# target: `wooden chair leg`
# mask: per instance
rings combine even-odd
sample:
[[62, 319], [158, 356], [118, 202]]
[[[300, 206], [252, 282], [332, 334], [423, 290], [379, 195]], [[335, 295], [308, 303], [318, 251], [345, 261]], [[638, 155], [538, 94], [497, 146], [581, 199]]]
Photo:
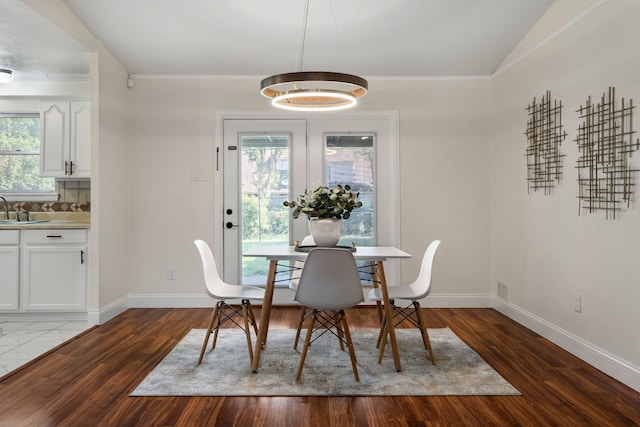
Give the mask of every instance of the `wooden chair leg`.
[[428, 351], [431, 359], [432, 365], [436, 365], [436, 362], [433, 350], [430, 341], [426, 325], [422, 311], [419, 302], [415, 301], [413, 303], [417, 314], [418, 322], [423, 341], [425, 347]]
[[357, 362], [355, 352], [352, 341], [346, 317], [343, 311], [341, 314], [341, 321], [349, 351], [352, 367], [354, 374], [355, 380], [359, 383], [359, 376], [357, 368]]
[[301, 357], [296, 377], [296, 380], [299, 381], [301, 376], [301, 373], [303, 368], [307, 353], [310, 343], [313, 329], [316, 319], [316, 314], [314, 313], [311, 317], [309, 323]]
[[208, 324], [207, 332], [206, 332], [204, 341], [201, 350], [198, 362], [198, 366], [202, 362], [206, 348], [213, 326], [215, 320], [216, 320], [218, 312], [218, 305], [216, 304], [213, 309]]
[[249, 355], [249, 358], [252, 363], [253, 359], [253, 353], [251, 337], [249, 325], [248, 301], [243, 299], [242, 304], [242, 314], [244, 322], [244, 327], [246, 336]]
[[301, 309], [299, 321], [297, 326], [296, 337], [295, 335], [294, 345], [294, 349], [298, 350], [297, 349], [297, 347], [299, 340], [300, 336], [302, 327], [307, 313], [307, 308], [303, 306]]
[[[379, 348], [378, 364], [381, 364], [386, 346], [387, 338], [389, 332], [387, 327], [388, 323], [388, 318], [387, 320], [386, 314], [383, 314], [380, 330], [377, 343], [376, 348]], [[394, 301], [392, 299], [390, 302], [393, 308]], [[393, 318], [390, 320], [393, 321]]]
[[[345, 351], [344, 345], [344, 341], [345, 339], [343, 334], [342, 321], [343, 317], [344, 319], [344, 314], [339, 312], [336, 312], [332, 317], [332, 321], [336, 322], [336, 332], [338, 336], [341, 351]], [[337, 316], [337, 321], [336, 319]]]
[[216, 322], [213, 327], [214, 333], [211, 349], [212, 350], [214, 349], [217, 343], [218, 334], [220, 326], [222, 322], [221, 321], [222, 316], [224, 313], [224, 301], [221, 301], [217, 303], [218, 309], [217, 311]]
[[376, 348], [380, 348], [381, 343], [385, 335], [386, 327], [386, 318], [384, 314], [383, 313], [382, 317], [380, 329], [376, 345]]
[[[376, 348], [380, 348], [381, 343], [384, 337], [385, 341], [387, 332], [386, 329], [387, 323], [386, 314], [383, 309], [382, 312], [380, 319], [380, 323], [381, 325], [379, 334], [378, 339], [376, 344]], [[394, 305], [394, 300], [389, 300], [393, 310], [395, 308]], [[380, 304], [380, 302], [377, 303]]]
[[380, 342], [380, 347], [379, 351], [378, 364], [381, 364], [383, 358], [386, 345], [388, 332], [387, 323], [385, 322], [383, 326], [383, 330], [381, 330], [381, 334], [382, 338]]
[[247, 306], [248, 308], [249, 318], [253, 326], [254, 332], [256, 335], [256, 337], [258, 333], [258, 329], [256, 319], [253, 311], [253, 307], [250, 302], [249, 300]]

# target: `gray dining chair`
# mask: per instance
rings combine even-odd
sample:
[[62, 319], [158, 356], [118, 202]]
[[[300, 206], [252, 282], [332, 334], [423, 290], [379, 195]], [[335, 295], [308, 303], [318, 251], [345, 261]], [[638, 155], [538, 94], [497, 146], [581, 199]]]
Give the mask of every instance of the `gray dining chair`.
[[309, 346], [316, 339], [328, 331], [337, 337], [342, 351], [346, 343], [348, 349], [355, 379], [359, 381], [356, 357], [344, 310], [355, 306], [364, 301], [360, 278], [355, 260], [350, 250], [335, 248], [317, 248], [310, 251], [301, 274], [295, 296], [295, 301], [312, 311], [308, 318], [309, 322], [297, 373], [296, 380], [300, 379]]
[[[244, 330], [246, 336], [250, 362], [253, 361], [253, 352], [250, 329], [251, 325], [257, 336], [257, 325], [250, 300], [263, 300], [265, 291], [257, 287], [227, 284], [221, 278], [218, 272], [213, 254], [207, 243], [201, 240], [194, 241], [200, 255], [203, 269], [206, 291], [209, 296], [218, 300], [214, 307], [210, 318], [198, 362], [198, 366], [202, 362], [210, 335], [214, 333], [211, 350], [215, 349], [219, 329], [222, 325], [228, 322], [232, 323]], [[227, 304], [227, 300], [241, 300], [240, 307]], [[242, 323], [235, 319], [242, 316]]]
[[[419, 301], [429, 295], [431, 288], [432, 267], [436, 252], [441, 242], [440, 240], [434, 240], [430, 244], [424, 254], [422, 261], [420, 272], [416, 280], [412, 284], [401, 286], [387, 286], [389, 299], [393, 309], [394, 317], [391, 321], [398, 317], [397, 324], [405, 320], [420, 330], [425, 349], [428, 350], [432, 364], [435, 365], [436, 361]], [[378, 363], [381, 363], [383, 356], [388, 333], [387, 326], [388, 319], [383, 315], [377, 346], [380, 350]], [[383, 296], [380, 288], [374, 288], [368, 294], [368, 300], [379, 302], [383, 302]], [[396, 300], [407, 300], [411, 303], [405, 307], [396, 306]]]

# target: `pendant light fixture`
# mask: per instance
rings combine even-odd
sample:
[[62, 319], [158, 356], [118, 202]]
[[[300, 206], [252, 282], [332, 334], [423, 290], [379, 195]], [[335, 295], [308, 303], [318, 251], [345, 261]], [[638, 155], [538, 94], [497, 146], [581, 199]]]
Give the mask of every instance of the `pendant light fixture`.
[[13, 81], [13, 74], [12, 70], [8, 69], [0, 68], [0, 83], [9, 83]]
[[296, 111], [329, 111], [346, 109], [355, 106], [358, 98], [367, 94], [368, 84], [364, 78], [354, 75], [336, 72], [318, 71], [302, 71], [304, 56], [304, 49], [308, 19], [309, 5], [309, 0], [306, 0], [305, 5], [301, 50], [299, 64], [299, 71], [274, 75], [261, 80], [261, 94], [272, 100], [272, 105], [279, 108]]

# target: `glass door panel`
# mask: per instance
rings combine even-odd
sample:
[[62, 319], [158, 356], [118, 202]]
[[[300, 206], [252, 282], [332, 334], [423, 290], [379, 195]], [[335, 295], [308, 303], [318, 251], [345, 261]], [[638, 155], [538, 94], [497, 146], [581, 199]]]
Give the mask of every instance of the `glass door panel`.
[[362, 202], [363, 206], [351, 212], [351, 217], [343, 222], [343, 232], [339, 245], [350, 245], [354, 242], [361, 246], [375, 246], [376, 242], [375, 235], [375, 176], [374, 172], [375, 158], [375, 134], [325, 134], [325, 163], [326, 167], [325, 174], [328, 187], [331, 188], [337, 185], [351, 185], [351, 191], [358, 194], [358, 200]]
[[224, 120], [223, 161], [223, 236], [221, 256], [223, 261], [223, 274], [225, 282], [237, 284], [255, 284], [264, 285], [268, 270], [267, 260], [249, 258], [242, 255], [247, 248], [255, 244], [288, 245], [292, 242], [294, 233], [305, 233], [301, 228], [305, 225], [291, 224], [288, 208], [282, 204], [290, 195], [304, 191], [306, 184], [306, 122], [302, 120]]
[[[273, 245], [289, 245], [289, 209], [282, 204], [289, 196], [289, 158], [290, 134], [271, 135], [240, 135], [241, 159], [241, 193], [242, 207], [241, 212], [242, 252], [254, 244]], [[242, 284], [265, 284], [269, 262], [262, 258], [242, 258]]]

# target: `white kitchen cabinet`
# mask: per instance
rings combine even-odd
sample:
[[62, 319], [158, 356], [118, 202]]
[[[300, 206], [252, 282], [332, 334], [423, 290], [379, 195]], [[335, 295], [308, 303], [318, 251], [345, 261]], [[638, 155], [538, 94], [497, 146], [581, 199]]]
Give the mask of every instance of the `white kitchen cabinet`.
[[40, 105], [40, 132], [41, 140], [40, 175], [44, 177], [71, 178], [90, 178], [91, 150], [90, 152], [91, 137], [90, 103], [82, 101], [42, 101]]
[[0, 287], [0, 311], [14, 311], [19, 309], [19, 248], [19, 230], [0, 230], [0, 279], [2, 283]]
[[86, 230], [76, 229], [43, 229], [41, 230], [23, 230], [22, 263], [22, 310], [27, 311], [86, 311], [87, 267], [88, 235]]

